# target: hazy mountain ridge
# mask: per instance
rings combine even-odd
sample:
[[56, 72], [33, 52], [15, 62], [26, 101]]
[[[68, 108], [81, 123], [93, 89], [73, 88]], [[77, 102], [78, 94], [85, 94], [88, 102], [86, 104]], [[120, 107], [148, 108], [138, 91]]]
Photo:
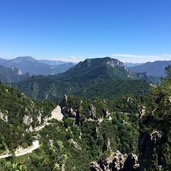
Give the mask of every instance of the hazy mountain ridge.
[[165, 76], [166, 76], [165, 72], [165, 68], [169, 65], [171, 65], [171, 61], [155, 61], [153, 62], [148, 62], [141, 65], [136, 66], [132, 67], [130, 67], [131, 70], [137, 73], [145, 73], [145, 72], [149, 75], [158, 77]]
[[124, 65], [129, 68], [132, 67], [140, 65], [142, 65], [142, 63], [136, 63], [128, 62], [124, 62]]
[[50, 60], [47, 59], [43, 60], [37, 60], [40, 62], [45, 64], [52, 65], [52, 66], [55, 65], [64, 64], [69, 63], [73, 63], [71, 62], [67, 62], [55, 60]]
[[29, 77], [29, 74], [22, 74], [21, 70], [17, 68], [13, 67], [11, 68], [5, 67], [0, 65], [0, 81], [7, 84], [8, 83], [14, 82], [21, 81]]
[[74, 66], [74, 64], [69, 62], [70, 63], [56, 63], [55, 65], [55, 61], [53, 65], [47, 64], [52, 62], [47, 60], [46, 62], [48, 63], [44, 63], [40, 60], [41, 61], [34, 59], [35, 58], [28, 56], [24, 56], [26, 57], [19, 57], [12, 59], [8, 60], [0, 59], [0, 65], [2, 65], [6, 67], [14, 67], [19, 68], [22, 72], [23, 74], [28, 73], [31, 75], [50, 75], [55, 74], [66, 71], [68, 69], [73, 66]]

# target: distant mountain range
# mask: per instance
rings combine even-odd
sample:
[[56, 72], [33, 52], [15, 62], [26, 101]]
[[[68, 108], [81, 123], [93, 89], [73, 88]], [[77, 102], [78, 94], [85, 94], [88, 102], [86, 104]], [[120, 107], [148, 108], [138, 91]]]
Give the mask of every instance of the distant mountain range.
[[[60, 73], [62, 73], [66, 71], [75, 65], [77, 65], [75, 63], [59, 61], [51, 60], [37, 60], [32, 57], [28, 56], [23, 56], [25, 57], [19, 57], [12, 59], [8, 60], [0, 58], [0, 65], [1, 65], [8, 68], [18, 68], [21, 72], [23, 74], [29, 73], [29, 75], [54, 75]], [[132, 71], [136, 73], [145, 73], [148, 75], [158, 77], [165, 76], [165, 67], [168, 67], [166, 66], [171, 65], [171, 61], [157, 61], [153, 62], [149, 62], [141, 64], [137, 63], [122, 63], [123, 65], [124, 66], [130, 69], [130, 71]], [[87, 59], [87, 63], [91, 61], [92, 64], [91, 64], [93, 67], [92, 59]], [[93, 60], [95, 64], [97, 61], [97, 60]], [[82, 67], [83, 65], [82, 63], [79, 67]], [[72, 72], [70, 75], [74, 76], [73, 75]], [[86, 62], [84, 62], [84, 66], [85, 64]], [[72, 70], [68, 71], [71, 72], [71, 71]], [[92, 68], [87, 68], [90, 69]]]
[[69, 62], [60, 61], [52, 60], [37, 60], [40, 62], [45, 64], [52, 65], [52, 66], [57, 65], [69, 63]]
[[124, 65], [129, 68], [130, 67], [132, 67], [137, 66], [143, 64], [141, 63], [137, 63], [125, 62]]
[[149, 62], [139, 65], [132, 67], [130, 67], [131, 70], [137, 73], [147, 73], [149, 75], [157, 77], [165, 76], [166, 75], [165, 72], [165, 68], [169, 65], [171, 65], [171, 61], [156, 61], [154, 62]]
[[108, 57], [103, 58], [87, 59], [84, 61], [79, 63], [65, 72], [56, 75], [46, 76], [35, 76], [28, 79], [15, 84], [15, 86], [28, 95], [35, 99], [61, 99], [64, 94], [72, 94], [84, 97], [93, 97], [97, 96], [108, 98], [112, 97], [117, 98], [120, 96], [125, 96], [135, 94], [141, 95], [147, 92], [149, 87], [148, 83], [143, 81], [136, 74], [124, 66], [124, 64], [118, 60]]
[[71, 67], [75, 65], [74, 63], [64, 62], [57, 61], [39, 60], [41, 61], [34, 59], [35, 58], [28, 56], [24, 56], [26, 57], [18, 57], [10, 60], [0, 59], [0, 65], [10, 68], [13, 67], [15, 67], [21, 70], [22, 74], [28, 73], [31, 75], [51, 75], [63, 72], [67, 70]]
[[[133, 63], [123, 63], [117, 60], [118, 59], [113, 59], [108, 57], [104, 58], [86, 59], [86, 60], [77, 64], [69, 62], [58, 61], [48, 60], [37, 60], [29, 56], [19, 57], [12, 59], [8, 60], [0, 58], [0, 63], [1, 67], [0, 74], [0, 80], [5, 83], [10, 82], [15, 82], [20, 81], [33, 75], [37, 76], [38, 75], [45, 75], [43, 76], [51, 75], [55, 75], [54, 78], [63, 81], [72, 82], [76, 81], [77, 82], [89, 82], [90, 80], [95, 83], [98, 80], [106, 80], [108, 76], [113, 79], [124, 79], [128, 77], [133, 78], [137, 77], [145, 80], [148, 82], [158, 84], [161, 76], [165, 76], [165, 66], [171, 65], [171, 61], [162, 61], [148, 62], [143, 64]], [[18, 76], [16, 70], [20, 71], [20, 74]], [[109, 64], [104, 64], [107, 60]], [[111, 68], [112, 64], [115, 67]], [[120, 67], [116, 67], [117, 65]]]

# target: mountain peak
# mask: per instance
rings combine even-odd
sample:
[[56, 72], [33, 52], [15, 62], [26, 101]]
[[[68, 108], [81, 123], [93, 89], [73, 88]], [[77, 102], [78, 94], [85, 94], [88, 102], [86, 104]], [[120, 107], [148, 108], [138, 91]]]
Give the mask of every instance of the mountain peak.
[[36, 62], [36, 59], [32, 58], [34, 57], [29, 56], [22, 56], [15, 58], [10, 61], [17, 62], [21, 62], [25, 61], [32, 62]]
[[104, 57], [102, 58], [97, 58], [89, 59], [91, 58], [86, 59], [78, 64], [77, 67], [77, 69], [81, 67], [81, 68], [84, 67], [88, 68], [94, 66], [104, 65], [108, 65], [112, 67], [117, 67], [115, 66], [124, 67], [123, 63], [121, 62], [117, 59], [116, 59], [109, 57]]
[[94, 83], [98, 82], [102, 82], [108, 80], [116, 80], [120, 79], [121, 80], [126, 79], [130, 79], [135, 78], [135, 75], [126, 68], [123, 63], [118, 60], [119, 59], [115, 59], [108, 57], [103, 57], [105, 58], [101, 58], [87, 59], [79, 63], [66, 72], [61, 74], [57, 76], [58, 79], [68, 81], [73, 81], [81, 83], [90, 82], [94, 82]]

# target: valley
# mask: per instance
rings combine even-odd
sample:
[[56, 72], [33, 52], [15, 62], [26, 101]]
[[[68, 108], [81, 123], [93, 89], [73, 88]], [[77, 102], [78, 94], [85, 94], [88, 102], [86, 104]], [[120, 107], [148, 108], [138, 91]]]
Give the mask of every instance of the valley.
[[170, 150], [170, 128], [167, 132], [164, 127], [169, 128], [170, 120], [170, 111], [169, 107], [170, 103], [170, 67], [166, 68], [168, 75], [162, 83], [158, 86], [139, 76], [135, 73], [124, 66], [123, 63], [116, 59], [106, 57], [104, 58], [88, 59], [75, 65], [67, 71], [58, 75], [42, 76], [34, 76], [30, 77], [25, 80], [10, 84], [13, 88], [0, 83], [0, 112], [0, 130], [1, 134], [0, 139], [0, 170], [7, 171], [11, 169], [22, 171], [71, 170], [75, 170], [84, 171], [88, 170], [93, 171], [141, 171], [148, 170], [153, 171], [161, 169], [170, 170], [170, 160], [169, 156]]
[[171, 171], [171, 33], [171, 0], [0, 0], [0, 7], [0, 171]]

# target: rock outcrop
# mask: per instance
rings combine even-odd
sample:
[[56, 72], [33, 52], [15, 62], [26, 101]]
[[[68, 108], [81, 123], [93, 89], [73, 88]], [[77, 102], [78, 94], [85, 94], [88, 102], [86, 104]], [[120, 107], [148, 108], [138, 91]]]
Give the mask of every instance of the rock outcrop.
[[148, 171], [152, 171], [162, 170], [170, 171], [171, 169], [171, 131], [170, 127], [171, 121], [171, 116], [170, 114], [171, 112], [170, 97], [168, 97], [167, 93], [161, 92], [159, 93], [153, 97], [152, 102], [153, 102], [151, 106], [148, 106], [148, 110], [147, 108], [145, 114], [140, 119], [140, 128], [139, 143], [139, 147], [140, 171], [150, 170]]
[[27, 125], [29, 125], [33, 122], [33, 118], [31, 116], [25, 115], [24, 115], [23, 119], [23, 123]]
[[119, 151], [114, 152], [116, 153], [111, 153], [111, 155], [109, 157], [102, 159], [98, 161], [95, 161], [90, 164], [90, 170], [93, 171], [138, 171], [139, 167], [138, 161], [138, 157], [134, 154], [123, 154]]
[[8, 115], [4, 113], [3, 114], [0, 110], [0, 119], [4, 121], [4, 122], [8, 122]]
[[55, 119], [59, 121], [62, 121], [64, 116], [63, 115], [61, 112], [61, 107], [58, 105], [51, 113], [51, 117], [47, 120], [54, 119]]

